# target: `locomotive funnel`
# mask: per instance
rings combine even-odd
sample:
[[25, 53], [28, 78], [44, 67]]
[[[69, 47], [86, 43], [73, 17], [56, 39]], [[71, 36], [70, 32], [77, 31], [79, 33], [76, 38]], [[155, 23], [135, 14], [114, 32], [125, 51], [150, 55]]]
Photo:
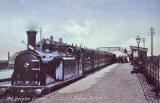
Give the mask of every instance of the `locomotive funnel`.
[[33, 30], [26, 31], [27, 33], [28, 38], [28, 42], [27, 49], [31, 49], [28, 47], [31, 46], [35, 49], [36, 43], [36, 37], [37, 31]]

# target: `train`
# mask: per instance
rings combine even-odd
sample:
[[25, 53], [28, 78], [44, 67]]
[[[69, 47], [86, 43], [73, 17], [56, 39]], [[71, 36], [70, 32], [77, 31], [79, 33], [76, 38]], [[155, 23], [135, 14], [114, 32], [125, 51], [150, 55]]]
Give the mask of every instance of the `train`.
[[85, 77], [88, 73], [99, 69], [105, 66], [110, 65], [116, 62], [116, 55], [105, 51], [101, 51], [97, 49], [89, 49], [85, 47], [78, 46], [71, 44], [63, 43], [63, 40], [61, 39], [58, 41], [54, 41], [52, 35], [50, 38], [40, 40], [40, 42], [36, 42], [36, 37], [37, 31], [35, 30], [30, 30], [26, 31], [28, 39], [27, 48], [26, 50], [20, 51], [18, 55], [16, 57], [14, 65], [14, 71], [11, 77], [10, 84], [8, 85], [0, 85], [0, 92], [5, 94], [8, 95], [28, 97], [41, 96], [45, 91], [49, 91], [52, 88], [58, 87], [65, 83], [81, 78]]

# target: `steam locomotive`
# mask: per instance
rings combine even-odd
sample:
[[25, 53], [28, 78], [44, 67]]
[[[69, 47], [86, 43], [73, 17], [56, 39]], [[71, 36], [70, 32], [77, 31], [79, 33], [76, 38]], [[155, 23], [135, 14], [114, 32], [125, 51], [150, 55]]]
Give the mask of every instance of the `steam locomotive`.
[[18, 55], [15, 60], [14, 69], [14, 71], [11, 78], [11, 84], [8, 86], [0, 86], [0, 88], [3, 88], [5, 94], [11, 95], [30, 96], [38, 96], [42, 94], [46, 89], [50, 89], [65, 82], [68, 82], [74, 79], [84, 77], [87, 73], [98, 69], [104, 66], [109, 65], [115, 62], [116, 58], [116, 54], [110, 53], [103, 51], [89, 49], [75, 46], [64, 43], [63, 42], [61, 38], [59, 42], [53, 41], [53, 36], [49, 39], [44, 39], [37, 43], [36, 42], [36, 37], [37, 31], [33, 30], [28, 30], [30, 31], [27, 31], [28, 42], [27, 46], [27, 50], [21, 51]]

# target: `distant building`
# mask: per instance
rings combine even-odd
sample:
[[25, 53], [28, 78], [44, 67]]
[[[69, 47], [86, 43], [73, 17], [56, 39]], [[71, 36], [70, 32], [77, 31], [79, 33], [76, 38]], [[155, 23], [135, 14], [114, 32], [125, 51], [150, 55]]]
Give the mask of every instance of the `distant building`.
[[[66, 46], [69, 44], [63, 42], [63, 39], [61, 38], [59, 38], [59, 41], [54, 41], [52, 36], [51, 35], [50, 39], [54, 45], [58, 46], [61, 45], [65, 45], [63, 46], [67, 45]], [[40, 44], [43, 43], [43, 40], [41, 40], [35, 44], [37, 45], [35, 46], [40, 47]]]
[[4, 67], [8, 66], [8, 60], [0, 60], [0, 67]]

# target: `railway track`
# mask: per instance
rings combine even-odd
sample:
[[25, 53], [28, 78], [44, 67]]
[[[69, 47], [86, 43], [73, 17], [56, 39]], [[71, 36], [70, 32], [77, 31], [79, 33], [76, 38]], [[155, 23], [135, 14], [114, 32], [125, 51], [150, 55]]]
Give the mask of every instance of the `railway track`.
[[[0, 94], [0, 103], [24, 103], [32, 101], [31, 100], [30, 98], [21, 98], [9, 96], [2, 94]], [[10, 83], [10, 78], [5, 78], [7, 79], [0, 79], [0, 86], [5, 85], [9, 85]]]
[[37, 98], [33, 98], [32, 100], [29, 98], [21, 98], [15, 97], [11, 97], [7, 96], [9, 97], [0, 97], [0, 103], [26, 103], [30, 102], [34, 99], [35, 99]]
[[[43, 94], [37, 97], [36, 96], [34, 97], [23, 97], [25, 96], [21, 97], [17, 96], [12, 96], [4, 94], [0, 94], [0, 103], [27, 103], [32, 101], [33, 100], [43, 97], [45, 95], [55, 91], [74, 82], [75, 81], [76, 81], [82, 78], [82, 76], [78, 76], [64, 81], [62, 82], [56, 82], [53, 84], [51, 84], [46, 87], [45, 86], [45, 90]], [[9, 89], [11, 87], [10, 78], [9, 79], [7, 78], [5, 79], [0, 80], [1, 81], [0, 84], [0, 88], [8, 86]], [[20, 86], [19, 88], [21, 88]]]

